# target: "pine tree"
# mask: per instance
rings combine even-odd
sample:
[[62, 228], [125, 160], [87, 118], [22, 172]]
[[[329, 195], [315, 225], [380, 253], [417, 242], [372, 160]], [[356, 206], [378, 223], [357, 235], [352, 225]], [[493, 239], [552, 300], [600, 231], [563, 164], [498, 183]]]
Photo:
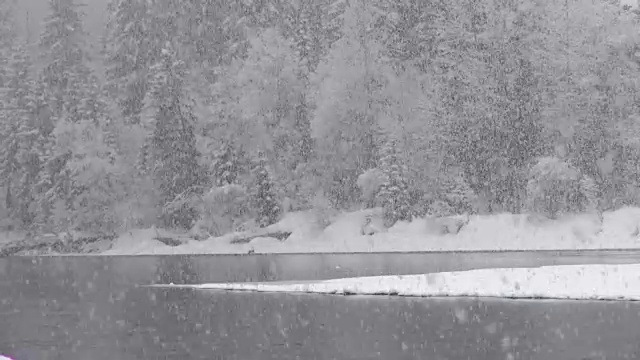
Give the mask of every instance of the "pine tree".
[[[463, 21], [460, 44], [445, 51], [450, 64], [440, 69], [442, 74], [437, 77], [443, 84], [441, 112], [446, 120], [447, 151], [463, 169], [466, 179], [474, 191], [480, 196], [487, 197], [489, 204], [514, 212], [519, 211], [523, 201], [522, 196], [526, 186], [524, 171], [544, 149], [542, 110], [541, 105], [544, 80], [537, 70], [547, 60], [541, 59], [548, 53], [548, 49], [539, 49], [539, 41], [532, 35], [540, 24], [538, 19], [530, 15], [526, 10], [500, 3], [492, 4], [473, 1], [464, 6], [462, 10]], [[491, 5], [497, 6], [492, 11]]]
[[113, 143], [111, 118], [106, 104], [101, 96], [103, 92], [95, 76], [89, 78], [78, 106], [78, 122], [66, 123], [68, 127], [65, 131], [58, 131], [58, 147], [62, 146], [63, 136], [70, 140], [66, 145], [72, 155], [66, 165], [72, 184], [72, 203], [69, 209], [71, 221], [68, 226], [79, 230], [97, 232], [108, 234], [112, 233], [119, 220], [114, 208], [117, 202], [122, 200], [122, 193], [116, 160], [116, 150]]
[[291, 45], [299, 64], [298, 76], [306, 88], [307, 92], [300, 93], [295, 102], [295, 123], [294, 128], [300, 137], [294, 146], [299, 157], [303, 163], [307, 163], [313, 155], [314, 143], [311, 133], [311, 120], [314, 105], [307, 93], [311, 84], [309, 82], [312, 75], [317, 69], [321, 61], [328, 52], [333, 43], [339, 39], [340, 27], [340, 17], [344, 9], [344, 1], [326, 0], [319, 1], [301, 0], [288, 3], [283, 10], [283, 20], [278, 24], [285, 37], [291, 41]]
[[4, 192], [5, 207], [10, 213], [14, 208], [18, 199], [15, 196], [15, 187], [17, 183], [16, 177], [19, 176], [19, 166], [17, 157], [20, 145], [19, 138], [19, 125], [11, 115], [10, 111], [0, 111], [0, 184], [3, 184]]
[[33, 134], [38, 131], [34, 127], [34, 93], [35, 87], [30, 72], [31, 62], [21, 45], [16, 45], [13, 51], [13, 57], [8, 61], [6, 72], [2, 111], [3, 125], [0, 130], [0, 138], [2, 138], [0, 149], [0, 181], [6, 185], [6, 205], [12, 217], [24, 225], [31, 222], [25, 212], [31, 201], [32, 196], [29, 192], [33, 179], [25, 178], [26, 172], [30, 172], [26, 153], [33, 151]]
[[4, 36], [0, 40], [1, 47], [7, 47], [11, 46], [13, 42], [16, 38], [15, 25], [16, 25], [15, 20], [17, 0], [0, 0], [0, 33]]
[[219, 187], [231, 184], [235, 184], [237, 182], [241, 168], [241, 165], [238, 152], [235, 149], [232, 143], [224, 143], [214, 155], [214, 162], [212, 166], [212, 173], [215, 185]]
[[447, 23], [447, 3], [440, 0], [425, 1], [421, 0], [382, 0], [373, 5], [379, 8], [382, 15], [381, 23], [384, 28], [384, 42], [387, 54], [396, 67], [403, 69], [407, 67], [415, 67], [421, 71], [426, 72], [433, 68], [429, 66], [439, 62], [437, 43], [440, 39], [441, 32], [451, 25]]
[[456, 214], [470, 213], [474, 210], [473, 205], [476, 197], [473, 191], [461, 173], [457, 173], [445, 182], [442, 190], [443, 192], [442, 197], [448, 204]]
[[257, 210], [257, 222], [260, 227], [265, 227], [277, 222], [281, 212], [281, 208], [277, 201], [274, 183], [267, 167], [265, 158], [261, 157], [259, 160], [257, 165], [254, 170], [255, 175], [256, 189], [254, 195], [254, 199]]
[[382, 47], [379, 41], [379, 30], [375, 25], [377, 16], [371, 7], [364, 1], [350, 1], [341, 16], [342, 28], [342, 37], [333, 44], [324, 62], [320, 63], [311, 83], [318, 87], [316, 94], [316, 107], [311, 125], [318, 159], [325, 170], [325, 193], [330, 195], [334, 204], [348, 204], [357, 197], [357, 177], [365, 170], [376, 167], [379, 144], [376, 140], [376, 133], [384, 116], [386, 99], [383, 91], [390, 68], [385, 65], [380, 57]]
[[15, 22], [16, 8], [17, 0], [0, 0], [0, 66], [0, 87], [3, 87], [3, 77], [4, 71], [9, 59], [11, 58], [17, 38], [17, 33], [15, 27], [18, 24]]
[[23, 228], [29, 228], [35, 225], [44, 224], [47, 218], [46, 209], [46, 201], [45, 194], [50, 188], [46, 171], [46, 166], [53, 152], [54, 142], [52, 135], [55, 119], [49, 112], [43, 83], [36, 84], [29, 55], [22, 45], [18, 44], [13, 48], [13, 54], [6, 69], [7, 73], [5, 92], [3, 98], [4, 102], [3, 113], [10, 121], [10, 135], [6, 141], [0, 142], [7, 151], [2, 151], [3, 157], [2, 162], [7, 165], [4, 169], [11, 172], [5, 172], [5, 180], [10, 179], [11, 194], [8, 198], [11, 202], [10, 216]]
[[[543, 157], [532, 167], [529, 176], [527, 187], [527, 207], [529, 211], [540, 213], [555, 218], [562, 213], [582, 211], [581, 207], [588, 204], [591, 199], [591, 195], [583, 198], [581, 183], [582, 176], [579, 170], [560, 159], [553, 157]], [[586, 181], [584, 189], [588, 192], [593, 189], [590, 185], [590, 181]]]
[[152, 97], [150, 106], [155, 112], [153, 133], [150, 138], [149, 149], [149, 156], [152, 161], [152, 176], [161, 195], [160, 205], [163, 209], [163, 222], [166, 226], [190, 228], [197, 215], [195, 209], [183, 202], [195, 193], [201, 192], [205, 180], [204, 173], [199, 164], [198, 159], [200, 155], [196, 147], [195, 128], [196, 119], [193, 113], [192, 105], [186, 94], [185, 79], [187, 75], [185, 64], [176, 57], [171, 45], [167, 43], [162, 51], [161, 60], [152, 68], [153, 74], [152, 83]]
[[279, 23], [285, 36], [292, 41], [301, 65], [305, 68], [306, 76], [315, 72], [320, 62], [328, 53], [332, 45], [340, 38], [341, 24], [341, 17], [345, 9], [346, 2], [339, 0], [301, 0], [291, 2], [285, 6], [283, 19]]
[[54, 161], [54, 155], [55, 143], [54, 130], [56, 126], [57, 118], [54, 114], [49, 103], [46, 86], [43, 82], [36, 82], [33, 88], [32, 95], [33, 121], [32, 126], [27, 126], [25, 131], [28, 135], [24, 155], [26, 165], [25, 174], [28, 180], [23, 183], [32, 185], [32, 189], [26, 188], [29, 193], [29, 198], [33, 196], [33, 206], [29, 206], [29, 212], [33, 214], [33, 227], [40, 232], [46, 228], [51, 214], [51, 200], [48, 196], [48, 192], [53, 186], [53, 176], [50, 170]]
[[15, 106], [6, 94], [1, 94], [6, 103], [0, 108], [0, 184], [4, 185], [5, 195], [5, 208], [10, 211], [14, 208], [14, 203], [17, 199], [14, 198], [14, 187], [16, 183], [16, 176], [18, 176], [19, 166], [17, 158], [20, 144], [19, 139], [19, 132], [20, 124], [14, 116], [17, 112], [12, 110], [9, 106]]
[[242, 137], [234, 138], [235, 146], [249, 153], [260, 150], [264, 151], [270, 164], [274, 167], [274, 182], [282, 186], [278, 186], [289, 198], [300, 198], [299, 193], [301, 179], [300, 172], [311, 156], [312, 148], [308, 111], [306, 104], [304, 80], [300, 78], [301, 68], [291, 43], [275, 29], [268, 29], [251, 39], [247, 57], [237, 64], [238, 71], [230, 70], [230, 74], [217, 84], [222, 89], [217, 91], [216, 116], [222, 124], [211, 135], [226, 134], [235, 135], [242, 132]]
[[86, 63], [87, 59], [85, 48], [86, 33], [83, 28], [82, 19], [84, 14], [75, 0], [51, 0], [50, 5], [50, 14], [46, 17], [43, 32], [40, 38], [40, 48], [44, 54], [44, 65], [40, 74], [41, 85], [38, 96], [41, 102], [38, 116], [52, 125], [46, 141], [52, 141], [52, 145], [43, 156], [43, 165], [37, 187], [40, 194], [38, 200], [39, 204], [38, 221], [41, 225], [56, 228], [60, 230], [71, 230], [75, 199], [83, 190], [83, 186], [75, 186], [74, 171], [69, 162], [75, 158], [77, 129], [87, 117], [83, 102], [90, 96], [91, 72]]
[[43, 33], [40, 38], [40, 47], [44, 54], [45, 65], [41, 75], [41, 80], [46, 84], [48, 93], [51, 97], [54, 114], [59, 115], [64, 111], [70, 114], [74, 114], [78, 98], [78, 84], [83, 82], [89, 74], [89, 70], [86, 65], [85, 39], [86, 35], [82, 22], [84, 14], [75, 0], [50, 0], [50, 13], [45, 20]]
[[267, 28], [272, 27], [284, 18], [284, 14], [287, 2], [282, 0], [267, 1], [263, 0], [249, 0], [240, 2], [241, 9], [241, 13], [243, 13], [250, 26], [258, 28]]
[[346, 2], [339, 0], [322, 0], [318, 1], [306, 0], [300, 0], [287, 3], [282, 12], [282, 19], [278, 24], [285, 37], [290, 40], [299, 64], [298, 76], [308, 91], [301, 93], [296, 100], [295, 111], [295, 129], [300, 136], [295, 146], [297, 154], [303, 163], [307, 163], [312, 157], [315, 144], [311, 134], [311, 120], [314, 108], [314, 104], [308, 95], [311, 77], [324, 57], [328, 54], [330, 47], [340, 38], [341, 22], [341, 16], [344, 11]]
[[267, 29], [251, 40], [251, 46], [239, 72], [234, 80], [239, 87], [240, 113], [244, 122], [253, 136], [250, 143], [243, 144], [249, 149], [266, 149], [269, 157], [276, 157], [287, 167], [294, 167], [300, 150], [296, 148], [302, 135], [298, 132], [295, 106], [304, 90], [304, 85], [298, 77], [299, 73], [299, 66], [290, 42], [285, 39], [274, 29]]
[[145, 73], [152, 64], [157, 55], [153, 42], [150, 38], [151, 24], [151, 17], [149, 9], [149, 2], [145, 0], [113, 0], [109, 5], [111, 17], [107, 27], [106, 55], [107, 77], [110, 89], [118, 104], [123, 115], [128, 122], [137, 124], [143, 107], [143, 102], [148, 89], [148, 82]]
[[400, 220], [409, 222], [412, 218], [410, 198], [409, 190], [405, 176], [407, 170], [402, 164], [402, 160], [400, 159], [396, 139], [389, 139], [383, 148], [380, 168], [386, 176], [386, 178], [378, 194], [384, 209], [384, 214], [385, 222], [389, 227]]
[[7, 88], [10, 75], [7, 70], [10, 65], [11, 54], [14, 49], [15, 35], [13, 19], [15, 1], [11, 0], [0, 0], [0, 95], [2, 98], [0, 100], [0, 184], [5, 193], [5, 203], [7, 210], [11, 211], [15, 198], [13, 188], [15, 184], [14, 174], [16, 170], [15, 157], [17, 150], [18, 143], [16, 137], [17, 125], [11, 114], [11, 109], [12, 105], [7, 93]]
[[308, 96], [303, 93], [299, 95], [299, 99], [295, 107], [295, 123], [294, 127], [299, 136], [298, 141], [294, 144], [297, 154], [296, 154], [302, 163], [308, 163], [313, 156], [314, 148], [314, 141], [311, 132], [311, 123], [312, 109], [310, 109], [312, 105], [308, 100]]
[[245, 24], [240, 18], [244, 15], [241, 2], [222, 0], [190, 0], [186, 2], [182, 1], [176, 2], [182, 9], [183, 20], [181, 33], [185, 34], [180, 44], [188, 54], [189, 63], [190, 67], [197, 69], [199, 74], [204, 74], [207, 81], [215, 81], [215, 70], [222, 66], [229, 65], [232, 60], [244, 57], [247, 47], [247, 40], [245, 32]]

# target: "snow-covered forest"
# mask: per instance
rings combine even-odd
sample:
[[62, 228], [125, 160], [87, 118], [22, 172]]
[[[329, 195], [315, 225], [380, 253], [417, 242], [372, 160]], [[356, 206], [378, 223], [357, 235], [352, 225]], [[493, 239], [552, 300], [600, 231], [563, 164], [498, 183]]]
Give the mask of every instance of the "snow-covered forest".
[[319, 215], [368, 208], [383, 208], [384, 226], [429, 215], [535, 213], [554, 218], [567, 213], [602, 212], [640, 204], [640, 17], [629, 8], [607, 0], [457, 0], [112, 0], [98, 60], [90, 56], [81, 0], [52, 0], [36, 46], [15, 34], [12, 0], [0, 0], [0, 200], [0, 231], [27, 231], [31, 234], [78, 232], [109, 236], [131, 229], [155, 227], [187, 231], [205, 237], [276, 224], [286, 213], [314, 209]]

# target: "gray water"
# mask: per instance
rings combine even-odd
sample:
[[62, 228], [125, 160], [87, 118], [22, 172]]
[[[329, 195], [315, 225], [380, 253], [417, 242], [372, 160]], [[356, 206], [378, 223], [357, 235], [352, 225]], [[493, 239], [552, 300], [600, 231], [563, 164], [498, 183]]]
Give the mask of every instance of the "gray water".
[[418, 273], [498, 266], [535, 266], [547, 264], [594, 262], [637, 262], [637, 257], [626, 254], [615, 256], [540, 253], [539, 254], [412, 254], [232, 256], [152, 257], [56, 257], [0, 259], [0, 353], [18, 360], [47, 359], [109, 360], [116, 359], [421, 359], [547, 359], [551, 360], [592, 359], [640, 359], [640, 304], [629, 302], [514, 301], [483, 299], [428, 299], [355, 296], [351, 297], [260, 293], [237, 293], [139, 287], [151, 283], [194, 283], [224, 281], [254, 281], [319, 279], [350, 276]]

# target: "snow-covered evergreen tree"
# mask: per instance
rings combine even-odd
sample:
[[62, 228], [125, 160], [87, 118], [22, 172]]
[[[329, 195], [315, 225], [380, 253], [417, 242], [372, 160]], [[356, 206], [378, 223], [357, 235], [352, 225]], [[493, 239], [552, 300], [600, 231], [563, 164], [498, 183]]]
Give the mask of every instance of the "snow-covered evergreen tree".
[[282, 211], [276, 197], [276, 191], [272, 177], [267, 167], [266, 160], [261, 157], [256, 165], [254, 170], [255, 182], [254, 201], [257, 211], [257, 222], [260, 227], [265, 227], [277, 222]]
[[187, 74], [187, 69], [182, 61], [178, 59], [169, 42], [162, 51], [161, 60], [153, 66], [152, 71], [150, 109], [154, 112], [153, 125], [153, 132], [150, 137], [149, 152], [151, 173], [157, 188], [160, 193], [160, 205], [163, 209], [163, 222], [166, 226], [190, 228], [197, 217], [195, 209], [185, 201], [194, 194], [201, 193], [205, 180], [205, 175], [198, 161], [200, 155], [196, 147], [195, 128], [196, 119], [193, 113], [192, 103], [188, 96], [185, 81]]
[[129, 123], [136, 124], [140, 121], [140, 114], [143, 110], [144, 100], [149, 86], [146, 74], [149, 68], [156, 60], [160, 51], [151, 32], [153, 28], [153, 21], [150, 10], [151, 2], [144, 0], [112, 0], [109, 5], [110, 17], [107, 28], [106, 55], [105, 61], [107, 68], [107, 77], [111, 94], [116, 100], [124, 117]]
[[579, 190], [581, 197], [582, 202], [579, 205], [579, 210], [589, 212], [600, 212], [603, 210], [599, 205], [599, 200], [601, 197], [601, 192], [599, 187], [597, 183], [590, 177], [584, 174], [579, 181]]
[[3, 118], [7, 120], [1, 130], [5, 139], [0, 141], [2, 170], [2, 180], [7, 186], [6, 199], [10, 208], [9, 215], [24, 229], [38, 224], [43, 225], [48, 219], [47, 193], [51, 187], [47, 164], [52, 158], [55, 143], [52, 134], [55, 124], [55, 118], [49, 110], [47, 93], [45, 93], [46, 85], [42, 83], [36, 84], [29, 55], [22, 44], [16, 42], [11, 49], [13, 54], [8, 60], [5, 70], [5, 82], [2, 111]]
[[0, 131], [0, 137], [2, 137], [0, 155], [0, 178], [6, 187], [6, 204], [11, 216], [23, 226], [29, 226], [33, 219], [33, 203], [34, 199], [33, 186], [40, 170], [41, 158], [37, 152], [40, 147], [41, 133], [36, 122], [36, 111], [35, 88], [30, 59], [23, 47], [19, 44], [13, 47], [13, 56], [9, 59], [6, 70], [5, 86], [3, 94], [4, 103], [2, 107], [3, 125]]
[[79, 100], [77, 91], [81, 91], [79, 85], [84, 82], [89, 73], [86, 63], [86, 35], [82, 21], [84, 14], [76, 0], [51, 0], [49, 3], [50, 13], [45, 19], [43, 31], [40, 38], [40, 47], [44, 54], [45, 64], [41, 74], [41, 79], [46, 85], [47, 92], [51, 98], [51, 105], [55, 115], [60, 115], [64, 110], [69, 115], [74, 115], [76, 105]]
[[[91, 76], [87, 81], [78, 106], [78, 121], [62, 123], [56, 130], [58, 148], [68, 148], [72, 155], [65, 167], [69, 170], [72, 181], [73, 202], [70, 209], [72, 221], [69, 225], [74, 229], [104, 233], [112, 233], [120, 220], [119, 216], [114, 209], [117, 202], [123, 200], [115, 146], [111, 115], [102, 95], [103, 93], [96, 77]], [[65, 129], [62, 124], [66, 125]]]
[[297, 147], [302, 135], [297, 131], [295, 106], [304, 90], [304, 85], [298, 77], [300, 69], [292, 48], [291, 43], [284, 38], [274, 29], [268, 29], [251, 39], [251, 47], [235, 79], [240, 91], [239, 102], [241, 118], [239, 122], [244, 125], [251, 136], [244, 141], [244, 147], [251, 150], [266, 150], [266, 155], [272, 160], [278, 159], [285, 167], [295, 168], [300, 151]]
[[311, 122], [315, 105], [311, 99], [310, 92], [310, 81], [318, 66], [333, 44], [340, 37], [341, 23], [341, 16], [346, 3], [341, 0], [297, 0], [285, 5], [283, 20], [278, 25], [285, 37], [291, 41], [290, 45], [297, 59], [299, 65], [297, 75], [305, 88], [305, 92], [299, 94], [295, 100], [295, 123], [294, 128], [299, 136], [294, 146], [295, 150], [303, 163], [309, 162], [314, 152], [314, 141], [311, 134]]
[[15, 13], [16, 0], [0, 0], [0, 88], [4, 86], [5, 70], [12, 55], [16, 40], [15, 16], [16, 12]]
[[366, 208], [374, 208], [376, 205], [376, 198], [381, 187], [386, 182], [387, 178], [386, 174], [379, 169], [375, 168], [366, 171], [358, 177], [358, 181], [357, 183], [361, 191], [362, 199]]
[[242, 164], [237, 151], [232, 143], [229, 142], [222, 145], [214, 154], [214, 162], [212, 166], [212, 174], [215, 186], [220, 187], [226, 185], [237, 183]]
[[476, 196], [471, 187], [470, 187], [462, 174], [458, 172], [453, 176], [445, 180], [445, 181], [441, 189], [443, 192], [441, 197], [450, 207], [455, 214], [471, 213], [475, 210], [474, 205], [476, 201]]
[[0, 0], [0, 115], [0, 191], [4, 192], [0, 198], [4, 197], [6, 210], [10, 212], [13, 205], [16, 201], [13, 188], [15, 184], [14, 168], [17, 167], [15, 159], [18, 142], [16, 137], [17, 125], [11, 115], [11, 102], [7, 94], [7, 83], [10, 77], [8, 69], [10, 65], [10, 61], [15, 44], [14, 17], [14, 8], [15, 2], [12, 0]]
[[570, 212], [578, 212], [586, 210], [595, 210], [595, 197], [597, 193], [597, 187], [591, 179], [583, 177], [577, 168], [557, 158], [551, 157], [542, 157], [531, 169], [527, 186], [528, 204], [528, 210], [554, 218]]
[[19, 175], [20, 166], [18, 158], [18, 154], [20, 146], [20, 123], [12, 115], [13, 111], [8, 111], [4, 106], [0, 112], [0, 184], [3, 186], [4, 194], [5, 207], [10, 213], [16, 205], [17, 200], [14, 187], [17, 186], [17, 178]]
[[[53, 145], [45, 156], [37, 187], [41, 194], [39, 198], [39, 223], [60, 231], [95, 228], [95, 220], [108, 215], [104, 211], [114, 200], [110, 183], [114, 151], [105, 142], [105, 132], [109, 119], [98, 78], [93, 76], [87, 62], [85, 31], [82, 22], [83, 14], [78, 3], [73, 0], [52, 0], [50, 4], [50, 14], [46, 19], [44, 29], [40, 39], [40, 47], [45, 55], [45, 63], [40, 75], [41, 89], [38, 117], [46, 119], [52, 126], [50, 132]], [[92, 206], [94, 211], [86, 211]], [[106, 222], [98, 219], [99, 224]]]
[[403, 69], [414, 67], [425, 73], [430, 70], [429, 65], [437, 64], [440, 60], [437, 47], [433, 46], [438, 37], [438, 33], [446, 27], [446, 15], [447, 7], [445, 2], [440, 0], [433, 1], [411, 0], [381, 0], [371, 5], [379, 8], [382, 15], [381, 24], [385, 29], [383, 37], [387, 55], [397, 68]]
[[178, 1], [174, 3], [181, 8], [181, 28], [180, 33], [184, 34], [181, 38], [181, 47], [189, 55], [185, 57], [193, 71], [194, 81], [204, 80], [209, 83], [215, 81], [220, 68], [230, 64], [235, 59], [244, 57], [247, 49], [246, 23], [241, 19], [245, 14], [241, 9], [243, 2], [220, 0], [191, 0], [187, 2]]
[[26, 126], [24, 131], [26, 135], [25, 148], [22, 154], [25, 166], [24, 184], [30, 184], [23, 189], [30, 194], [26, 198], [33, 199], [33, 203], [29, 207], [29, 213], [34, 215], [32, 222], [36, 230], [46, 229], [51, 213], [51, 207], [47, 193], [52, 187], [51, 163], [54, 161], [55, 139], [53, 132], [56, 126], [57, 117], [53, 113], [49, 104], [49, 97], [44, 83], [36, 81], [29, 96], [31, 106], [32, 122]]
[[275, 26], [280, 21], [284, 18], [284, 14], [287, 2], [282, 0], [267, 1], [261, 0], [248, 0], [239, 2], [241, 7], [241, 11], [244, 15], [245, 20], [249, 23], [249, 25], [255, 28], [267, 28]]
[[284, 11], [285, 15], [279, 25], [286, 37], [293, 41], [293, 46], [302, 65], [306, 70], [307, 75], [314, 73], [322, 58], [327, 54], [333, 43], [340, 38], [341, 24], [341, 17], [347, 2], [342, 0], [298, 0], [287, 3]]
[[318, 67], [311, 84], [317, 87], [314, 99], [316, 106], [312, 122], [312, 134], [317, 145], [317, 157], [323, 168], [325, 191], [332, 199], [332, 203], [347, 206], [357, 199], [357, 178], [363, 171], [378, 166], [379, 143], [376, 135], [384, 116], [385, 98], [383, 91], [390, 69], [381, 57], [382, 46], [379, 41], [379, 30], [375, 25], [377, 15], [374, 9], [363, 0], [350, 1], [341, 16], [342, 28], [342, 37], [333, 44], [326, 58]]
[[249, 220], [251, 213], [250, 205], [251, 203], [245, 187], [237, 184], [226, 184], [222, 186], [214, 187], [203, 195], [201, 205], [199, 211], [201, 215], [199, 220], [194, 226], [194, 232], [202, 234], [204, 232], [209, 236], [219, 236], [234, 230], [239, 225]]
[[412, 209], [409, 189], [405, 178], [407, 170], [403, 165], [399, 156], [396, 139], [390, 138], [385, 144], [382, 151], [381, 163], [380, 168], [385, 173], [386, 178], [379, 191], [378, 196], [384, 208], [384, 216], [386, 225], [390, 226], [400, 220], [409, 221], [412, 219]]
[[526, 168], [531, 161], [542, 152], [542, 126], [540, 106], [541, 79], [536, 70], [539, 58], [547, 50], [538, 48], [540, 44], [534, 36], [530, 36], [528, 26], [539, 26], [535, 17], [525, 18], [527, 9], [492, 1], [486, 2], [476, 0], [452, 5], [458, 7], [460, 27], [453, 28], [449, 25], [455, 12], [444, 12], [447, 27], [456, 32], [453, 36], [461, 40], [457, 45], [447, 44], [437, 50], [435, 69], [436, 80], [441, 86], [439, 93], [440, 101], [439, 109], [446, 124], [444, 149], [463, 169], [466, 180], [477, 194], [489, 200], [490, 205], [501, 206], [511, 211], [519, 211], [519, 194], [524, 191], [525, 183], [521, 169]]
[[[305, 83], [301, 76], [302, 69], [292, 46], [292, 42], [283, 37], [277, 29], [268, 29], [250, 38], [250, 46], [246, 58], [236, 62], [233, 70], [216, 84], [214, 93], [217, 99], [212, 108], [217, 126], [211, 132], [212, 137], [242, 135], [234, 137], [235, 147], [249, 153], [262, 150], [273, 168], [274, 180], [285, 197], [301, 199], [306, 197], [299, 190], [305, 174], [300, 174], [311, 156], [312, 149], [305, 92]], [[224, 138], [213, 143], [225, 142]]]

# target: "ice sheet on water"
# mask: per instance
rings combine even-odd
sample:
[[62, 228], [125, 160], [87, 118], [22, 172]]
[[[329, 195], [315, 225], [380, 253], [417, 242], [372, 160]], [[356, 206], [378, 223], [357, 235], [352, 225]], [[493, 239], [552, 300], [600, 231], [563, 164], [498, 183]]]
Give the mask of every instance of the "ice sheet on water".
[[281, 283], [226, 283], [191, 285], [187, 286], [199, 289], [208, 289], [265, 292], [292, 292], [333, 294], [391, 295], [429, 297], [457, 297], [462, 296], [485, 297], [553, 299], [596, 300], [640, 300], [640, 263], [630, 265], [586, 265], [552, 266], [533, 268], [503, 268], [426, 274], [361, 277], [348, 278], [309, 282]]

